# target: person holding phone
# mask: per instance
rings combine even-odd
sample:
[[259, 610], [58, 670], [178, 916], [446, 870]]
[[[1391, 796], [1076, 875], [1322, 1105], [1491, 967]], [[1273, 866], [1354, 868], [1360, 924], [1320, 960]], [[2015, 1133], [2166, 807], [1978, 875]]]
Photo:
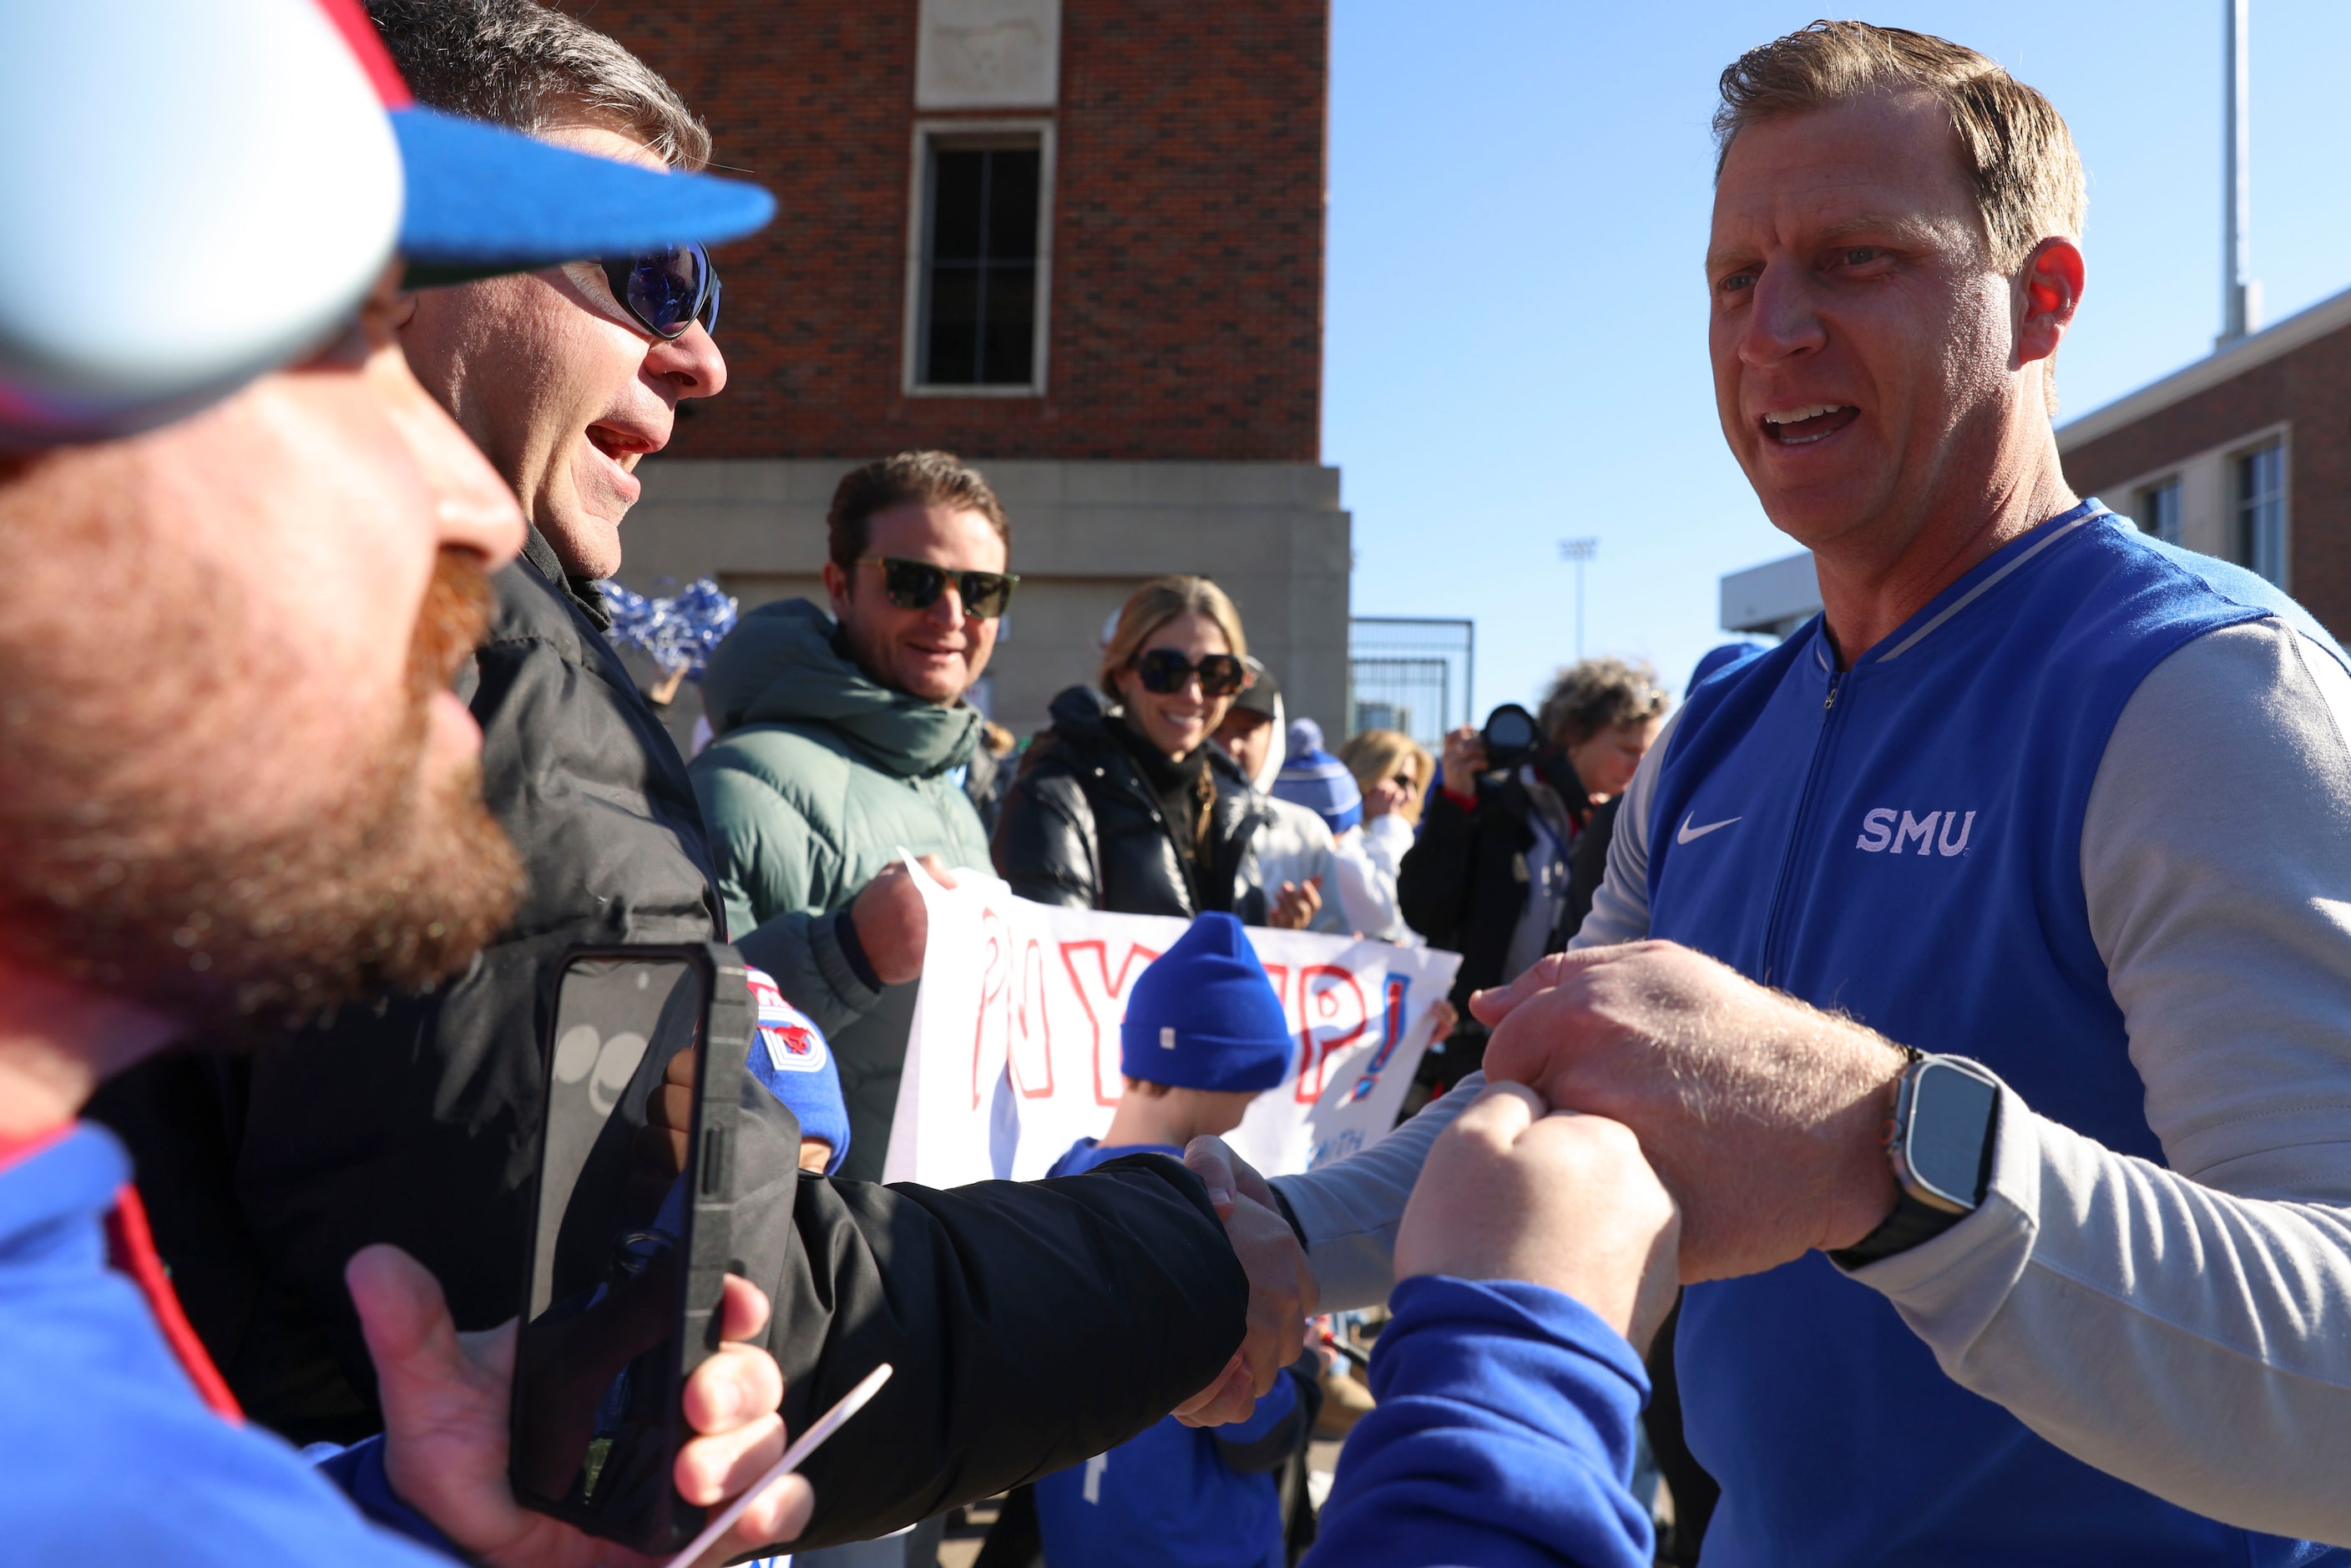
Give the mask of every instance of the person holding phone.
[[[396, 340], [403, 265], [496, 271], [642, 244], [648, 230], [719, 240], [759, 227], [773, 206], [756, 188], [639, 172], [419, 109], [350, 0], [230, 0], [183, 9], [94, 1], [13, 15], [0, 120], [43, 155], [0, 167], [0, 214], [9, 232], [75, 235], [79, 310], [62, 314], [26, 293], [0, 309], [0, 662], [12, 695], [0, 756], [0, 1542], [31, 1568], [147, 1562], [263, 1568], [415, 1568], [458, 1560], [517, 1568], [575, 1568], [619, 1559], [580, 1531], [519, 1506], [505, 1473], [514, 1325], [463, 1336], [433, 1275], [394, 1247], [361, 1249], [341, 1272], [365, 1333], [386, 1415], [382, 1432], [318, 1464], [243, 1418], [179, 1306], [119, 1142], [78, 1115], [99, 1083], [199, 1029], [329, 1009], [381, 988], [418, 988], [464, 967], [515, 905], [518, 860], [479, 800], [480, 731], [447, 686], [487, 624], [490, 575], [518, 554], [525, 528], [512, 494], [410, 373]], [[745, 1281], [723, 1287], [723, 1346], [683, 1389], [686, 1439], [665, 1479], [691, 1504], [720, 1503], [781, 1455], [774, 1358], [741, 1342], [764, 1329], [768, 1303]], [[799, 1528], [810, 1493], [795, 1480], [758, 1500], [713, 1562]]]
[[1203, 912], [1230, 913], [1251, 924], [1302, 929], [1321, 903], [1312, 886], [1251, 887], [1246, 874], [1249, 847], [1269, 819], [1255, 802], [1250, 780], [1211, 738], [1251, 678], [1239, 612], [1220, 588], [1205, 577], [1174, 576], [1145, 583], [1124, 602], [1104, 651], [1096, 691], [1072, 686], [1053, 699], [1051, 728], [1033, 742], [1006, 798], [992, 847], [996, 869], [1022, 898], [1065, 906], [1189, 917]]
[[1508, 981], [1544, 955], [1560, 950], [1575, 933], [1567, 925], [1573, 847], [1600, 803], [1622, 792], [1661, 727], [1668, 699], [1648, 665], [1597, 656], [1560, 671], [1536, 716], [1512, 704], [1496, 709], [1483, 732], [1462, 726], [1445, 737], [1440, 788], [1428, 794], [1419, 833], [1398, 864], [1397, 896], [1405, 922], [1436, 946], [1464, 955], [1451, 998], [1460, 1016], [1453, 1035], [1426, 1054], [1421, 1081], [1447, 1088], [1479, 1066], [1486, 1031], [1467, 1008], [1470, 994]]

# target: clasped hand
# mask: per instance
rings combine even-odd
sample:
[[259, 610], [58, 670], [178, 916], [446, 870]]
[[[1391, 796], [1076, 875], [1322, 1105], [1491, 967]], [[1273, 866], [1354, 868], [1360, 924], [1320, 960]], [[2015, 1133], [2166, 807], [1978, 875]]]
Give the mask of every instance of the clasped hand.
[[1492, 1030], [1484, 1061], [1489, 1079], [1527, 1084], [1554, 1106], [1595, 1113], [1626, 1125], [1681, 1210], [1679, 1276], [1687, 1283], [1762, 1271], [1816, 1249], [1848, 1247], [1876, 1228], [1897, 1196], [1881, 1141], [1905, 1059], [1899, 1048], [1865, 1028], [1755, 984], [1717, 961], [1670, 942], [1645, 941], [1545, 956], [1508, 986], [1472, 997], [1471, 1011]]

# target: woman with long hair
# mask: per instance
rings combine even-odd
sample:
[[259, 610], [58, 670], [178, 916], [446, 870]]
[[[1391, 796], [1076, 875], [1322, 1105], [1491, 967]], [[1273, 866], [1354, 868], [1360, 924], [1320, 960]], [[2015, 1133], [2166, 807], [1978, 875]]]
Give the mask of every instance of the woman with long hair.
[[1104, 650], [1097, 690], [1071, 686], [1050, 705], [1051, 727], [1030, 746], [1003, 801], [992, 848], [997, 871], [1024, 898], [1069, 906], [1188, 917], [1205, 911], [1229, 912], [1252, 924], [1301, 926], [1311, 913], [1311, 897], [1300, 889], [1268, 896], [1243, 874], [1250, 842], [1267, 817], [1247, 778], [1210, 738], [1250, 678], [1241, 620], [1229, 597], [1206, 577], [1179, 576], [1154, 580], [1129, 596]]

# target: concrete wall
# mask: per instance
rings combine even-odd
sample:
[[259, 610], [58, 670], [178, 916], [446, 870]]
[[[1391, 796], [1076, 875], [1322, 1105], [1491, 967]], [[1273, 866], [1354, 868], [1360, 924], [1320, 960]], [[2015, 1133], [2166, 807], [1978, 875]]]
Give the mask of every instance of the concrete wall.
[[[1212, 575], [1238, 603], [1251, 648], [1280, 679], [1290, 712], [1314, 716], [1331, 735], [1344, 734], [1351, 518], [1340, 505], [1338, 470], [1305, 463], [978, 460], [1014, 523], [1013, 569], [1023, 579], [989, 671], [994, 716], [1023, 735], [1041, 727], [1053, 694], [1095, 676], [1102, 622], [1143, 580], [1170, 572]], [[824, 514], [841, 476], [863, 457], [812, 460], [695, 460], [660, 457], [642, 465], [646, 493], [626, 523], [624, 583], [644, 591], [660, 578], [715, 577], [748, 606], [801, 595], [823, 603]]]

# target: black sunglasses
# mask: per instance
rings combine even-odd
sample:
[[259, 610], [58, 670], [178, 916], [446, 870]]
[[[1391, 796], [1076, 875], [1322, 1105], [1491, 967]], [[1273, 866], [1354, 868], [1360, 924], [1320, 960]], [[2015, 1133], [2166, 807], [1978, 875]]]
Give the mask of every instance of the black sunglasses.
[[1236, 695], [1245, 687], [1248, 673], [1242, 659], [1229, 653], [1213, 653], [1206, 655], [1196, 664], [1173, 649], [1154, 649], [1139, 654], [1133, 664], [1144, 689], [1159, 695], [1179, 693], [1196, 674], [1205, 697], [1217, 698]]
[[1019, 576], [975, 570], [953, 571], [930, 562], [900, 558], [861, 558], [858, 564], [873, 563], [882, 567], [885, 595], [893, 606], [912, 610], [927, 610], [938, 601], [951, 580], [956, 584], [966, 616], [992, 620], [1005, 614]]
[[699, 319], [707, 331], [715, 335], [722, 289], [714, 266], [700, 244], [688, 245], [622, 258], [604, 258], [600, 262], [615, 298], [643, 328], [666, 340], [679, 338]]

